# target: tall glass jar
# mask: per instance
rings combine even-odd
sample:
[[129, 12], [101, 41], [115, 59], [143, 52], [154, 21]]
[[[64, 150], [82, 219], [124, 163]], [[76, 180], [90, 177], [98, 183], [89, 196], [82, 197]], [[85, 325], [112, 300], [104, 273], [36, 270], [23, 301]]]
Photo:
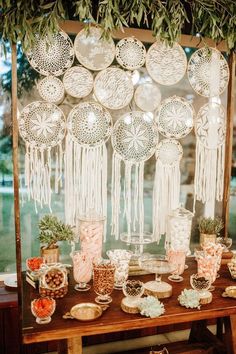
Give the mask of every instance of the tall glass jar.
[[102, 257], [102, 251], [103, 237], [104, 231], [105, 217], [101, 216], [80, 216], [79, 219], [79, 234], [80, 240], [81, 250], [85, 253], [90, 257], [91, 261], [93, 261]]
[[190, 247], [190, 242], [191, 232], [193, 213], [186, 209], [181, 207], [174, 210], [168, 215], [167, 220], [166, 246], [167, 249], [171, 248], [175, 250], [181, 250], [186, 251], [187, 255], [191, 254]]

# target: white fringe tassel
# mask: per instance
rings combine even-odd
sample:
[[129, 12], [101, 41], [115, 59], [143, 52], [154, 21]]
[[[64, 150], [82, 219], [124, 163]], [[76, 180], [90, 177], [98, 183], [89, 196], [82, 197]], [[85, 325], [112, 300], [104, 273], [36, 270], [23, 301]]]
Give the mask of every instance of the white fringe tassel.
[[[154, 181], [153, 200], [153, 229], [154, 239], [159, 243], [162, 235], [166, 233], [167, 222], [167, 215], [173, 210], [179, 207], [180, 189], [180, 174], [179, 165], [177, 162], [174, 166], [170, 166], [163, 164], [158, 158], [156, 161], [156, 169]], [[169, 241], [168, 239], [168, 235], [166, 234], [165, 245], [167, 245]]]
[[[92, 148], [88, 147], [84, 147], [72, 141], [71, 137], [68, 135], [66, 139], [65, 162], [65, 218], [67, 223], [73, 225], [77, 225], [79, 216], [84, 215], [88, 215], [92, 213], [99, 216], [106, 216], [107, 212], [107, 151], [105, 143], [97, 147]], [[104, 237], [106, 233], [106, 227], [104, 227]]]
[[[39, 204], [41, 208], [46, 204], [49, 208], [51, 213], [51, 196], [52, 192], [51, 187], [51, 174], [52, 170], [51, 153], [51, 149], [49, 148], [45, 150], [36, 148], [31, 146], [30, 144], [26, 143], [25, 164], [25, 186], [27, 187], [27, 191], [28, 199], [32, 198], [35, 202], [35, 209], [37, 214], [37, 208]], [[60, 162], [56, 162], [55, 173], [55, 191], [58, 192], [58, 187], [61, 182], [62, 172], [62, 166], [61, 162], [63, 157], [63, 153], [61, 143], [56, 148], [56, 161]]]

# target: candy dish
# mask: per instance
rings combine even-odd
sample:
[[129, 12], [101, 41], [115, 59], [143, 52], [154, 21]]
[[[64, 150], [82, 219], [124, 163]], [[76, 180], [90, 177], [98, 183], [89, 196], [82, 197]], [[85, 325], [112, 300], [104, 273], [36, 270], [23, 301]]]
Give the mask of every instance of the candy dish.
[[82, 321], [89, 321], [94, 320], [100, 317], [105, 310], [110, 306], [106, 305], [100, 305], [93, 303], [81, 303], [72, 307], [71, 310], [64, 315], [63, 316], [64, 319], [76, 319]]
[[144, 292], [144, 288], [142, 282], [138, 280], [127, 280], [123, 285], [123, 292], [125, 296], [126, 297], [122, 299], [121, 303], [121, 307], [124, 312], [135, 314], [135, 313], [139, 313], [139, 309], [138, 304], [139, 306], [139, 301]]
[[31, 309], [32, 313], [36, 318], [36, 322], [39, 324], [46, 324], [51, 322], [51, 317], [55, 310], [56, 304], [56, 303], [54, 299], [47, 297], [43, 297], [45, 298], [38, 298], [31, 301]]
[[230, 287], [226, 287], [224, 292], [222, 294], [223, 297], [227, 297], [236, 298], [236, 286], [228, 286]]
[[31, 271], [32, 272], [37, 272], [40, 268], [43, 263], [44, 265], [44, 258], [42, 257], [30, 257], [32, 258], [27, 258], [26, 260], [26, 264], [27, 270]]

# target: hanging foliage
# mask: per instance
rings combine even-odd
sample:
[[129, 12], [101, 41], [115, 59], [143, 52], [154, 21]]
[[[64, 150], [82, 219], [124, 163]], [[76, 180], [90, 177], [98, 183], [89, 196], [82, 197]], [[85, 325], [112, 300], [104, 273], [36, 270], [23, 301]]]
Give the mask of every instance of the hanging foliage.
[[235, 49], [236, 41], [236, 2], [233, 0], [134, 0], [130, 1], [122, 0], [102, 0], [98, 1], [86, 0], [71, 1], [61, 0], [0, 0], [0, 32], [3, 40], [9, 40], [13, 42], [21, 41], [25, 49], [33, 44], [35, 32], [42, 35], [52, 33], [58, 29], [58, 22], [67, 19], [77, 19], [86, 23], [93, 23], [102, 26], [104, 36], [109, 36], [113, 30], [122, 29], [129, 26], [145, 28], [149, 28], [153, 31], [153, 35], [171, 44], [179, 39], [181, 32], [185, 31], [187, 27], [191, 26], [191, 33], [195, 36], [197, 32], [203, 37], [208, 37], [217, 42], [224, 40], [227, 42], [229, 49]]

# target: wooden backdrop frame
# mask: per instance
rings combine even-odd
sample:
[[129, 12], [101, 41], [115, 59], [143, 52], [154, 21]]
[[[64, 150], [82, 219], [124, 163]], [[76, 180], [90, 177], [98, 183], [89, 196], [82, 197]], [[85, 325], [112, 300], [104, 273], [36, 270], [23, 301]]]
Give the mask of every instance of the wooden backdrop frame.
[[[16, 256], [17, 279], [18, 285], [18, 306], [20, 334], [21, 338], [22, 320], [22, 277], [21, 254], [20, 214], [19, 178], [18, 155], [18, 142], [19, 138], [17, 116], [17, 49], [15, 43], [12, 46], [12, 107], [11, 111], [12, 119], [13, 143], [13, 170], [14, 192], [14, 208], [15, 230]], [[223, 214], [222, 214], [225, 224], [224, 234], [227, 238], [228, 233], [229, 213], [230, 191], [231, 170], [232, 162], [233, 132], [234, 98], [235, 66], [235, 55], [232, 51], [229, 56], [228, 65], [229, 63], [230, 76], [227, 94], [227, 123], [225, 156], [224, 185], [223, 205], [222, 206]], [[206, 44], [210, 46], [215, 47], [221, 51], [227, 51], [226, 43], [223, 41], [217, 45], [215, 42], [210, 39], [204, 39], [204, 41], [200, 41], [199, 37], [195, 37], [187, 35], [182, 35], [179, 42], [180, 45], [185, 47], [198, 48], [202, 47]], [[134, 36], [143, 42], [152, 43], [156, 40], [151, 31], [142, 29], [132, 28], [125, 28], [123, 32], [119, 30], [113, 33], [113, 37], [116, 39], [121, 39], [128, 36]], [[60, 23], [60, 27], [69, 34], [77, 34], [84, 26], [83, 24], [77, 21], [72, 21], [68, 20]]]

